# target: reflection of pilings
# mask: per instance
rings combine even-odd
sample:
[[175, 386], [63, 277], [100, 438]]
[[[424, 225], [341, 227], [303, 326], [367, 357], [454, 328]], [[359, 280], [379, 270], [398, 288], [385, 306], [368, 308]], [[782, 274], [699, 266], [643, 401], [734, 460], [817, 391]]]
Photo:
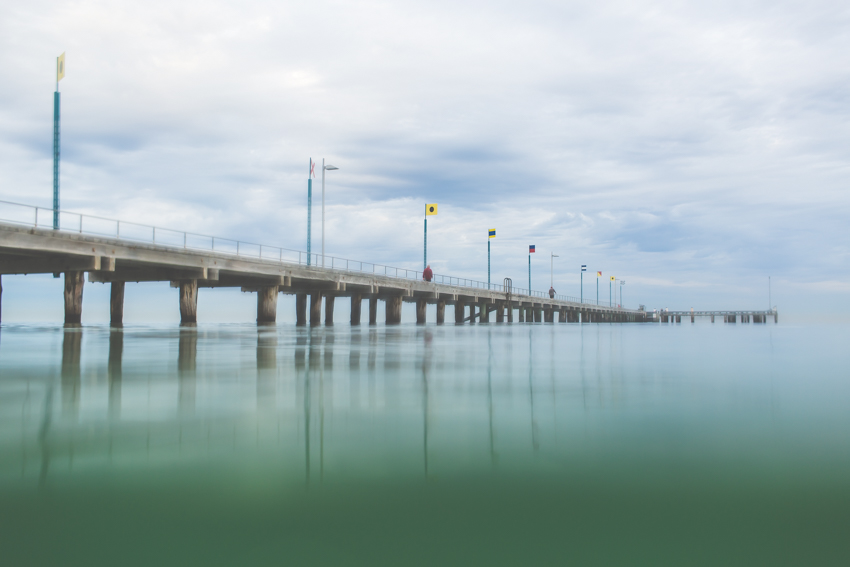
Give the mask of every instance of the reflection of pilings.
[[275, 404], [277, 357], [278, 338], [275, 326], [266, 329], [260, 328], [258, 332], [256, 355], [257, 367], [257, 408], [273, 408]]
[[123, 330], [112, 329], [109, 335], [109, 347], [107, 373], [108, 375], [108, 409], [110, 417], [114, 419], [120, 417], [121, 401], [122, 369], [123, 345]]
[[424, 333], [424, 346], [425, 346], [422, 366], [423, 426], [423, 457], [424, 473], [427, 479], [429, 471], [428, 448], [429, 418], [429, 386], [428, 375], [431, 364], [432, 350], [431, 346], [432, 338], [430, 332]]
[[64, 330], [61, 373], [61, 386], [63, 415], [76, 417], [79, 408], [81, 373], [80, 367], [82, 330], [69, 328]]
[[350, 404], [352, 409], [359, 409], [360, 405], [360, 363], [361, 333], [354, 331], [351, 335], [349, 353], [350, 392]]
[[39, 430], [38, 437], [42, 460], [39, 478], [39, 489], [45, 489], [50, 460], [48, 437], [52, 420], [52, 415], [53, 405], [52, 401], [53, 397], [53, 385], [51, 384], [47, 390], [44, 404], [43, 417], [41, 425]]
[[195, 407], [196, 385], [197, 331], [192, 327], [180, 328], [178, 344], [178, 405], [180, 413], [192, 413]]

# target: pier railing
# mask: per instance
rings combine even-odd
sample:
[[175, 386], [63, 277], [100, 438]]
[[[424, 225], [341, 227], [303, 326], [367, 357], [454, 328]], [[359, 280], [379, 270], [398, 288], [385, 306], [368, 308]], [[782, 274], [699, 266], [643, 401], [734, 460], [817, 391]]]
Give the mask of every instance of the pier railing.
[[[129, 241], [187, 250], [212, 252], [254, 259], [360, 273], [370, 273], [388, 277], [411, 280], [422, 280], [421, 271], [325, 255], [323, 261], [321, 253], [312, 253], [286, 248], [155, 226], [60, 210], [58, 217], [59, 230], [92, 236], [116, 238]], [[53, 209], [0, 200], [0, 221], [34, 228], [53, 228]], [[452, 286], [506, 292], [503, 284], [438, 274], [433, 274], [432, 282]], [[556, 294], [553, 299], [570, 302], [610, 307], [607, 302]], [[508, 291], [515, 296], [526, 296], [548, 299], [548, 292], [513, 287]]]

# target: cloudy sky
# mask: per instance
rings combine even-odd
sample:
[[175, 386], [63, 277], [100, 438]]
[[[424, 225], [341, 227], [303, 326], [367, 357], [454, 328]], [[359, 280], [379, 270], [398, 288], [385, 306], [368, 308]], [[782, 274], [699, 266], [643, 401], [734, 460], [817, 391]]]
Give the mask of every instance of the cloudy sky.
[[[328, 254], [410, 268], [421, 268], [423, 204], [439, 202], [440, 214], [429, 221], [429, 258], [436, 272], [486, 280], [487, 228], [498, 229], [493, 245], [493, 280], [527, 281], [527, 245], [536, 244], [533, 288], [549, 288], [549, 254], [555, 252], [554, 284], [559, 293], [579, 295], [579, 265], [588, 264], [584, 295], [595, 296], [595, 270], [603, 270], [602, 297], [606, 297], [609, 274], [625, 279], [624, 300], [630, 306], [685, 308], [767, 308], [769, 275], [775, 304], [787, 313], [850, 311], [847, 182], [850, 166], [850, 6], [841, 2], [474, 2], [258, 2], [120, 2], [31, 0], [0, 5], [0, 199], [50, 207], [52, 186], [52, 96], [56, 55], [67, 52], [67, 75], [62, 84], [62, 209], [306, 250], [306, 185], [309, 159], [326, 159], [341, 169], [328, 174], [326, 245]], [[61, 320], [61, 284], [49, 277], [4, 277], [4, 320], [27, 320], [36, 312]], [[207, 300], [209, 317], [253, 319], [253, 299], [232, 293], [233, 313]], [[176, 293], [162, 283], [144, 290], [176, 319]], [[86, 313], [106, 313], [101, 286], [86, 286]], [[314, 250], [319, 242], [318, 209], [314, 209]]]

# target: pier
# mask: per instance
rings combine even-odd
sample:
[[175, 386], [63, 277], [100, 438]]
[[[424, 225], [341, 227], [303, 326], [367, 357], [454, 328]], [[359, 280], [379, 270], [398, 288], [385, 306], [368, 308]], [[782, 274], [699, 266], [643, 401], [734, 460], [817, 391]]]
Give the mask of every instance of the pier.
[[662, 311], [657, 314], [660, 323], [681, 323], [683, 316], [687, 322], [689, 317], [691, 323], [694, 323], [696, 318], [709, 318], [711, 323], [721, 320], [726, 323], [766, 323], [768, 318], [772, 318], [774, 323], [778, 323], [778, 312], [774, 309], [762, 311], [728, 311], [724, 310], [706, 311]]
[[179, 290], [177, 307], [183, 324], [196, 324], [198, 293], [207, 288], [234, 287], [257, 295], [257, 324], [275, 324], [278, 295], [295, 295], [297, 325], [333, 324], [336, 298], [348, 298], [351, 302], [351, 324], [360, 324], [363, 301], [368, 301], [368, 323], [377, 324], [379, 300], [384, 303], [385, 323], [400, 324], [403, 302], [416, 303], [416, 323], [425, 324], [428, 304], [436, 305], [436, 323], [445, 323], [446, 306], [454, 306], [454, 323], [473, 322], [589, 322], [653, 322], [653, 315], [641, 310], [631, 310], [561, 295], [552, 298], [542, 292], [513, 287], [508, 278], [501, 285], [436, 274], [431, 282], [424, 282], [419, 271], [296, 251], [67, 212], [60, 212], [60, 230], [55, 230], [46, 222], [53, 210], [6, 202], [0, 204], [0, 275], [48, 273], [64, 277], [65, 324], [81, 324], [84, 282], [110, 284], [111, 325], [122, 326], [125, 282], [166, 282]]

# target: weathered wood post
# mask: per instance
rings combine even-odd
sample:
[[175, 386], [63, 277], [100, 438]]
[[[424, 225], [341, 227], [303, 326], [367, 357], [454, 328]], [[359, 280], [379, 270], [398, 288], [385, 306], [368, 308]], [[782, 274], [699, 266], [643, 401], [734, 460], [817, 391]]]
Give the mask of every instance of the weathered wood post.
[[377, 312], [378, 298], [375, 296], [369, 298], [369, 325], [375, 325], [377, 320]]
[[461, 324], [464, 322], [465, 314], [465, 302], [461, 301], [462, 300], [457, 300], [454, 305], [455, 323], [457, 324]]
[[334, 309], [335, 300], [335, 296], [331, 295], [327, 295], [325, 298], [325, 325], [333, 325]]
[[351, 297], [351, 310], [350, 325], [359, 325], [361, 321], [362, 295], [360, 294], [353, 294]]
[[123, 312], [124, 300], [125, 282], [121, 281], [115, 281], [110, 284], [110, 327], [123, 327]]
[[322, 293], [318, 291], [315, 291], [310, 294], [310, 326], [320, 325], [321, 320]]
[[443, 324], [445, 320], [445, 308], [446, 304], [445, 300], [440, 299], [437, 303], [436, 318], [436, 324]]
[[65, 316], [65, 325], [81, 325], [81, 320], [82, 300], [85, 275], [84, 271], [69, 271], [65, 273], [64, 288]]
[[478, 307], [479, 311], [479, 315], [478, 319], [480, 323], [489, 322], [489, 303], [485, 301], [480, 302]]
[[198, 288], [197, 280], [181, 280], [179, 286], [179, 291], [180, 295], [179, 300], [180, 304], [181, 324], [193, 324], [197, 323], [197, 310]]
[[426, 314], [427, 304], [425, 298], [418, 298], [416, 301], [416, 314], [417, 324], [426, 324]]
[[278, 285], [262, 287], [257, 291], [257, 324], [272, 324], [276, 322], [276, 315], [278, 292]]
[[399, 324], [401, 321], [402, 296], [392, 296], [385, 299], [386, 309], [386, 324]]
[[296, 325], [302, 326], [306, 324], [307, 296], [305, 293], [297, 293], [296, 296]]

